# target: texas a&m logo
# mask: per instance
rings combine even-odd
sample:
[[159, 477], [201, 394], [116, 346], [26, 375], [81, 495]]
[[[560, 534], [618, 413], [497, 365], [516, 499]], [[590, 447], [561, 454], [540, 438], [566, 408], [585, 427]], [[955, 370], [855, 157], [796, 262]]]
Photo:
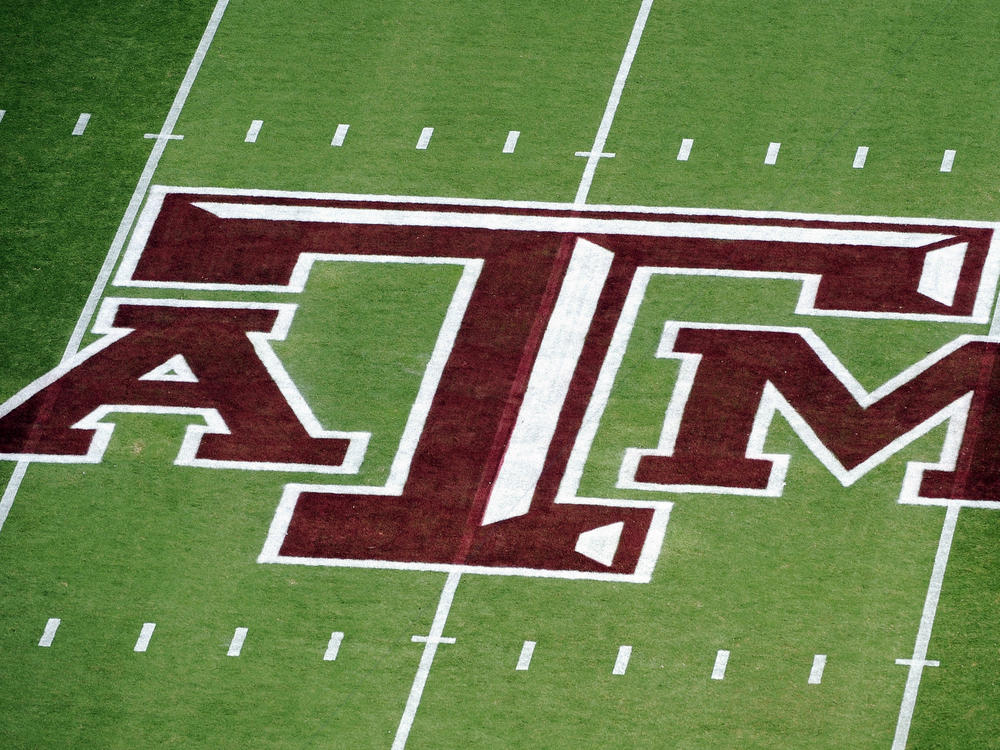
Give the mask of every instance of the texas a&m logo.
[[[115, 412], [171, 413], [192, 417], [174, 463], [210, 469], [303, 472], [302, 480], [285, 487], [259, 559], [263, 562], [390, 567], [641, 581], [649, 580], [662, 543], [673, 496], [681, 492], [781, 496], [790, 458], [763, 450], [774, 415], [780, 412], [809, 449], [846, 486], [934, 428], [948, 424], [939, 461], [908, 464], [899, 501], [1000, 503], [1000, 375], [997, 338], [987, 334], [998, 270], [992, 225], [587, 209], [560, 206], [154, 188], [115, 278], [118, 294], [104, 300], [91, 330], [99, 339], [0, 406], [0, 459], [46, 462], [100, 462], [113, 432]], [[271, 345], [289, 336], [307, 280], [318, 263], [449, 265], [458, 277], [384, 484], [349, 483], [364, 464], [372, 434], [321, 423]], [[664, 320], [658, 347], [647, 356], [678, 361], [679, 376], [662, 390], [663, 424], [658, 444], [634, 443], [619, 458], [615, 498], [581, 495], [582, 476], [649, 284], [657, 275], [788, 279], [802, 285], [796, 313], [808, 317], [895, 318], [983, 325], [983, 335], [961, 335], [868, 392], [811, 328]], [[152, 290], [186, 290], [172, 298], [142, 296]]]

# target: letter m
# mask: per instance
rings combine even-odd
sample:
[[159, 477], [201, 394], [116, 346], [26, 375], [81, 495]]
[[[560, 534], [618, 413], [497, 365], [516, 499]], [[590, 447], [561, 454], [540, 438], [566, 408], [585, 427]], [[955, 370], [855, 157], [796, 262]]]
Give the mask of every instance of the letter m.
[[668, 322], [656, 355], [680, 361], [679, 375], [668, 408], [658, 447], [653, 449], [630, 448], [625, 454], [619, 486], [649, 490], [781, 496], [789, 457], [764, 453], [764, 443], [775, 413], [780, 412], [809, 449], [846, 487], [933, 428], [946, 422], [950, 423], [938, 463], [910, 463], [899, 500], [914, 502], [943, 500], [1000, 501], [1000, 444], [992, 438], [1000, 424], [997, 343], [973, 336], [961, 336], [869, 393], [811, 329], [718, 325]]

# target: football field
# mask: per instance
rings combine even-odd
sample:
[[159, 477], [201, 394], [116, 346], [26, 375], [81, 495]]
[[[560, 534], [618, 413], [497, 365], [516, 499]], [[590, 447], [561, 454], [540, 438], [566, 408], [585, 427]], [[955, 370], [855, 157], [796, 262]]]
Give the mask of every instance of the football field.
[[463, 0], [220, 0], [85, 2], [0, 3], [0, 746], [16, 748], [892, 748], [1000, 748], [1000, 211], [999, 8], [984, 0], [669, 2], [662, 0], [474, 3]]

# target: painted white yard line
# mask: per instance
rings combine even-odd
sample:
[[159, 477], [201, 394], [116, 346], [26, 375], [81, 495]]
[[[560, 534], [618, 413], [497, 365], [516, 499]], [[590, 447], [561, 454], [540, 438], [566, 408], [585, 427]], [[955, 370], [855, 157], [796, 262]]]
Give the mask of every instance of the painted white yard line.
[[518, 139], [520, 135], [520, 131], [512, 130], [509, 131], [503, 148], [502, 153], [514, 153]]
[[73, 129], [72, 134], [74, 136], [79, 136], [83, 135], [91, 117], [91, 113], [81, 113]]
[[624, 675], [626, 672], [632, 652], [632, 645], [622, 645], [619, 649], [613, 669], [612, 674], [615, 675]]
[[251, 124], [246, 133], [244, 142], [249, 143], [255, 143], [263, 125], [263, 120], [252, 120]]
[[587, 155], [587, 162], [577, 192], [574, 203], [580, 205], [586, 204], [598, 163], [601, 158], [606, 158], [605, 147], [612, 124], [652, 5], [653, 0], [643, 0], [638, 13], [607, 103], [593, 144]]
[[948, 506], [941, 534], [919, 627], [913, 654], [910, 659], [897, 659], [895, 663], [909, 666], [909, 670], [896, 728], [892, 750], [905, 750], [923, 670], [929, 666], [934, 667], [939, 666], [939, 662], [926, 660], [928, 649], [944, 577], [949, 557], [961, 505], [956, 503]]
[[443, 642], [453, 643], [455, 639], [444, 639], [442, 636], [457, 586], [461, 577], [460, 572], [450, 572], [443, 588], [431, 627], [429, 635], [421, 638], [425, 644], [424, 649], [405, 708], [392, 745], [392, 750], [403, 750], [409, 736], [438, 645]]
[[232, 639], [227, 652], [227, 656], [236, 657], [240, 656], [244, 644], [248, 633], [248, 627], [237, 627], [234, 632]]
[[781, 145], [781, 142], [770, 142], [764, 161], [764, 165], [775, 165], [777, 160]]
[[726, 650], [718, 650], [714, 665], [711, 679], [716, 680], [722, 680], [724, 679], [730, 655], [730, 651]]
[[417, 142], [416, 147], [417, 150], [425, 150], [427, 149], [434, 131], [434, 127], [424, 127], [422, 130]]
[[827, 656], [823, 654], [816, 654], [814, 658], [812, 666], [808, 680], [808, 684], [821, 684], [823, 673], [825, 669], [827, 658]]
[[515, 670], [518, 671], [526, 671], [529, 669], [535, 648], [537, 642], [533, 641], [525, 640], [522, 647]]
[[343, 146], [347, 134], [350, 126], [345, 123], [338, 124], [338, 125], [332, 140], [331, 141], [331, 146], [335, 147], [339, 147]]
[[689, 159], [694, 143], [693, 139], [687, 138], [683, 139], [677, 155], [677, 161], [686, 161]]
[[860, 169], [864, 168], [867, 158], [869, 150], [869, 146], [858, 146], [852, 165], [854, 169]]
[[0, 109], [0, 121], [1, 123], [3, 119], [5, 114], [6, 114], [6, 110]]
[[51, 646], [61, 621], [59, 618], [50, 618], [47, 622], [43, 633], [38, 643], [38, 646], [43, 647], [49, 647]]
[[151, 639], [157, 624], [148, 622], [143, 625], [136, 643], [134, 647], [134, 652], [145, 652], [148, 648]]
[[334, 631], [331, 635], [326, 651], [323, 658], [324, 661], [335, 661], [344, 637], [344, 633], [339, 631]]
[[15, 466], [11, 477], [8, 481], [7, 485], [0, 501], [0, 532], [2, 530], [30, 462], [26, 461], [18, 461]]
[[944, 152], [940, 168], [940, 172], [951, 172], [957, 151], [948, 149]]

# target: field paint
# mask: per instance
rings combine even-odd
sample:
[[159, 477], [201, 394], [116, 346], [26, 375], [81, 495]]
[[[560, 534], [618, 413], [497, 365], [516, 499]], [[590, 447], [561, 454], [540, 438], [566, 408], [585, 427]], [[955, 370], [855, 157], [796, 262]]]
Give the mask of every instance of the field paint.
[[852, 165], [854, 169], [860, 169], [864, 168], [869, 150], [869, 146], [858, 146]]
[[960, 279], [965, 256], [969, 243], [959, 243], [934, 250], [926, 253], [917, 292], [948, 306], [952, 306]]
[[689, 159], [693, 145], [693, 139], [687, 138], [683, 139], [677, 155], [677, 161], [686, 161]]
[[83, 135], [91, 117], [91, 113], [81, 113], [76, 123], [72, 132], [73, 137]]
[[632, 651], [632, 645], [622, 645], [619, 649], [613, 669], [612, 674], [615, 675], [625, 675], [630, 659]]
[[422, 130], [417, 142], [416, 147], [417, 150], [425, 150], [427, 149], [434, 131], [434, 127], [424, 127]]
[[0, 501], [0, 532], [2, 530], [30, 462], [22, 460], [17, 462]]
[[587, 160], [574, 202], [575, 205], [582, 205], [586, 203], [599, 160], [604, 157], [605, 148], [610, 130], [639, 44], [646, 24], [653, 0], [643, 0], [638, 13], [598, 129], [592, 147], [588, 153]]
[[0, 121], [1, 123], [3, 119], [5, 114], [6, 114], [6, 110], [0, 109]]
[[924, 668], [930, 666], [938, 666], [939, 662], [926, 660], [935, 617], [961, 505], [953, 504], [948, 506], [940, 537], [915, 644], [912, 659], [899, 660], [895, 663], [910, 666], [898, 718], [892, 750], [905, 750], [922, 674]]
[[823, 654], [816, 654], [814, 658], [812, 666], [808, 680], [808, 684], [821, 684], [823, 674], [826, 664], [827, 656]]
[[253, 120], [246, 134], [244, 142], [251, 143], [255, 143], [263, 125], [263, 120]]
[[526, 514], [529, 510], [561, 412], [614, 257], [612, 253], [589, 241], [578, 238], [562, 285], [533, 366], [519, 412], [482, 518], [483, 526]]
[[520, 131], [512, 130], [509, 131], [503, 148], [502, 153], [514, 153], [518, 139], [520, 135]]
[[143, 137], [147, 139], [154, 139], [177, 140], [184, 140], [184, 135], [172, 134], [146, 133]]
[[530, 666], [536, 644], [536, 642], [534, 641], [525, 640], [522, 647], [515, 670], [518, 671], [527, 671]]
[[956, 150], [946, 150], [943, 155], [940, 170], [942, 172], [951, 172], [956, 154]]
[[[392, 745], [390, 750], [403, 750], [409, 736], [438, 645], [443, 641], [442, 636], [456, 590], [461, 577], [461, 572], [449, 572], [443, 588], [429, 634], [426, 638], [424, 649], [408, 698], [405, 708]], [[453, 643], [455, 639], [447, 639], [447, 642]]]
[[339, 631], [333, 631], [323, 658], [324, 661], [335, 661], [344, 637], [344, 633]]
[[336, 147], [342, 147], [349, 129], [349, 124], [342, 123], [338, 125], [330, 145]]
[[50, 618], [47, 622], [42, 635], [38, 643], [38, 646], [43, 647], [50, 647], [53, 641], [58, 628], [61, 622], [60, 618]]
[[232, 639], [227, 652], [227, 656], [236, 657], [240, 656], [242, 649], [248, 633], [248, 628], [244, 627], [237, 627], [234, 632]]
[[770, 142], [764, 162], [765, 165], [772, 165], [776, 164], [781, 144], [780, 142]]
[[730, 655], [730, 651], [726, 650], [718, 650], [714, 665], [711, 679], [716, 680], [723, 680], [725, 676], [726, 671]]
[[134, 652], [145, 652], [148, 647], [156, 626], [156, 623], [146, 622], [141, 629], [140, 634], [134, 647]]

